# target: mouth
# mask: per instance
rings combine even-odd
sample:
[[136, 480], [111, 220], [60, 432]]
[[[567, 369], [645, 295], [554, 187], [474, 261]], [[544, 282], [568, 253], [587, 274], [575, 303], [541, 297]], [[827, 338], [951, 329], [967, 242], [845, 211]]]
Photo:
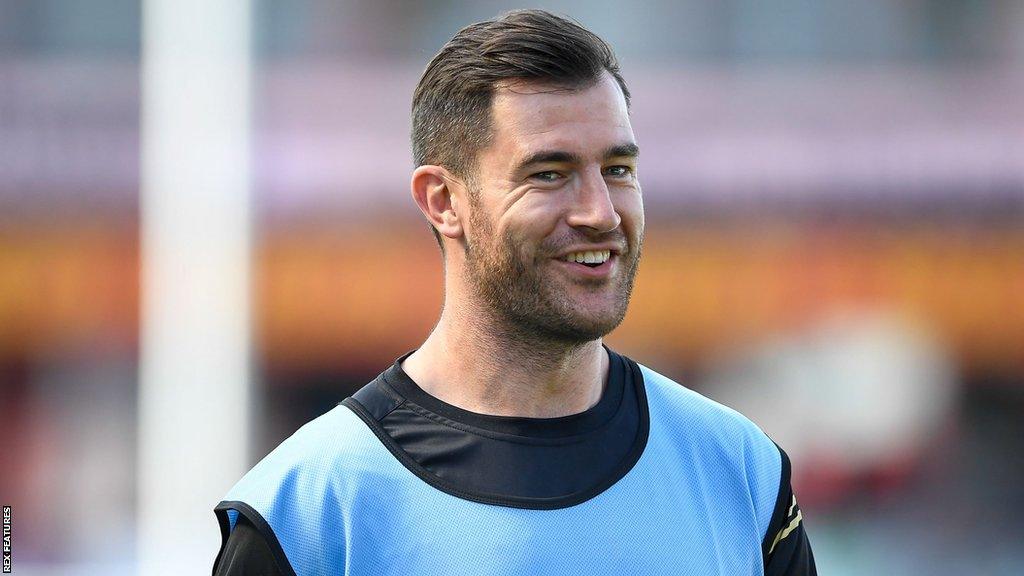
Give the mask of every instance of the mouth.
[[618, 259], [618, 254], [610, 250], [599, 250], [595, 251], [575, 252], [555, 259], [560, 265], [572, 274], [586, 278], [600, 279], [609, 277], [614, 273]]
[[592, 251], [583, 251], [570, 253], [562, 257], [561, 260], [571, 263], [581, 264], [590, 268], [597, 268], [609, 261], [613, 255], [612, 250], [596, 250]]

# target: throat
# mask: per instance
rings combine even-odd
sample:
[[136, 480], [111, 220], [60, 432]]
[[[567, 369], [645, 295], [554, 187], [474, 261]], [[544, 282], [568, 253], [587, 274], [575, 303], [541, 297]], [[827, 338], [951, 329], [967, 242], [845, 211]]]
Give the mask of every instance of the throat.
[[537, 347], [521, 349], [513, 344], [495, 348], [491, 338], [477, 338], [469, 341], [456, 337], [462, 344], [436, 341], [436, 332], [419, 350], [403, 362], [403, 367], [426, 392], [447, 403], [468, 411], [485, 415], [542, 418], [556, 418], [585, 411], [598, 402], [605, 387], [609, 360], [600, 340], [592, 341], [553, 357]]

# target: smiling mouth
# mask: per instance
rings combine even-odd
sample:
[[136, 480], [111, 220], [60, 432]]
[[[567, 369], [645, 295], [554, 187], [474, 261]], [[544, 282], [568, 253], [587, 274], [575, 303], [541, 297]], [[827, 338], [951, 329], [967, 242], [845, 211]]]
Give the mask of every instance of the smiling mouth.
[[565, 266], [567, 271], [579, 280], [585, 280], [589, 282], [599, 281], [602, 282], [607, 281], [616, 271], [618, 255], [613, 253], [606, 258], [601, 258], [593, 259], [589, 262], [566, 258], [559, 258], [554, 260], [562, 266]]
[[567, 262], [581, 264], [590, 268], [596, 268], [600, 266], [611, 259], [613, 253], [609, 250], [599, 250], [595, 251], [586, 251], [571, 253], [561, 259]]

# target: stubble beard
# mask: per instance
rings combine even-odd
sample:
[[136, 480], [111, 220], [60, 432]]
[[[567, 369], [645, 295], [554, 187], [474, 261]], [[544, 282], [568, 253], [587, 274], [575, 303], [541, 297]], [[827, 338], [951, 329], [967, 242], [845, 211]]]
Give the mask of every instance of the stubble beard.
[[[505, 338], [520, 342], [546, 343], [573, 347], [596, 340], [609, 333], [621, 323], [625, 316], [639, 263], [642, 238], [620, 255], [620, 272], [615, 278], [613, 305], [603, 313], [587, 314], [574, 306], [570, 294], [565, 293], [559, 282], [543, 276], [542, 271], [553, 275], [551, 256], [540, 249], [529, 266], [524, 262], [513, 238], [507, 233], [496, 239], [489, 221], [478, 216], [481, 210], [473, 209], [470, 216], [471, 225], [476, 233], [465, 245], [466, 265], [471, 286], [483, 305], [492, 312]], [[602, 284], [592, 284], [602, 290], [609, 289]]]

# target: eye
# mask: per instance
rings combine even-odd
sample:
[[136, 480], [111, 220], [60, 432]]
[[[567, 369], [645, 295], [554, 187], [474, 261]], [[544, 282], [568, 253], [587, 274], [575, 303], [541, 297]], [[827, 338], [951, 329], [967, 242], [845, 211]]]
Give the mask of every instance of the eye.
[[609, 167], [604, 170], [605, 175], [618, 178], [630, 176], [633, 172], [633, 168], [629, 166], [623, 165], [617, 165]]
[[553, 171], [544, 171], [533, 174], [529, 177], [533, 179], [548, 183], [555, 182], [563, 177], [559, 172]]

